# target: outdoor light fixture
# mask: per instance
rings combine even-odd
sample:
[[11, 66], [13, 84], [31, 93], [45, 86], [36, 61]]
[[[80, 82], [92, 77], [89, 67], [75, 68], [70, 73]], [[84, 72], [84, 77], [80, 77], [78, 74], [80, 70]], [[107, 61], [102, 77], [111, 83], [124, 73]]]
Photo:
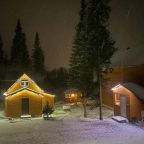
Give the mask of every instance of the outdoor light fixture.
[[7, 96], [7, 93], [6, 92], [2, 95]]
[[71, 94], [72, 97], [75, 97], [75, 94]]

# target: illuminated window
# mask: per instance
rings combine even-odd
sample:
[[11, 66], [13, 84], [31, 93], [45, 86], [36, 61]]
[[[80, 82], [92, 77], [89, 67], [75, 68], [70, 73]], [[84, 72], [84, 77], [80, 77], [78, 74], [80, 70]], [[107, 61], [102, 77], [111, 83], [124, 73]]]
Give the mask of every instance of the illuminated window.
[[116, 105], [120, 105], [120, 95], [119, 94], [115, 94], [115, 103]]
[[26, 80], [22, 80], [21, 83], [22, 88], [23, 87], [27, 87], [29, 84], [30, 83]]

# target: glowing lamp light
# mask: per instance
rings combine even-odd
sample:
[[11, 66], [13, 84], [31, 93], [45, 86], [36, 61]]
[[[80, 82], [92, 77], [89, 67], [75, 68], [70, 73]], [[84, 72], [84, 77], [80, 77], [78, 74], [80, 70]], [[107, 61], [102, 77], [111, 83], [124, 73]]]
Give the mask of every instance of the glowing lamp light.
[[2, 95], [7, 96], [7, 93], [6, 92]]
[[71, 97], [75, 97], [75, 94], [71, 94]]

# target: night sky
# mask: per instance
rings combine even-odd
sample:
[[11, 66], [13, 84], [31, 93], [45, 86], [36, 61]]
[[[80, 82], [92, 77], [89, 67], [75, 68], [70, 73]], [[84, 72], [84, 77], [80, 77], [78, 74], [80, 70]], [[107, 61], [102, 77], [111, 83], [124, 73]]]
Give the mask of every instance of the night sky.
[[[41, 45], [45, 53], [45, 62], [47, 69], [57, 68], [61, 66], [68, 67], [69, 59], [70, 54], [74, 35], [75, 31], [75, 27], [78, 21], [78, 14], [80, 6], [80, 0], [1, 0], [0, 5], [0, 32], [2, 36], [4, 43], [4, 47], [8, 53], [12, 44], [12, 40], [14, 36], [14, 32], [18, 18], [20, 18], [24, 32], [26, 33], [27, 43], [28, 48], [31, 49], [33, 48], [33, 44], [35, 32], [39, 32]], [[113, 39], [116, 41], [116, 46], [120, 49], [114, 56], [112, 60], [113, 65], [120, 65], [124, 64], [128, 65], [139, 64], [144, 63], [144, 57], [143, 59], [144, 51], [144, 0], [112, 0], [111, 4], [110, 27], [112, 34]], [[127, 46], [131, 48], [130, 50], [126, 50]]]

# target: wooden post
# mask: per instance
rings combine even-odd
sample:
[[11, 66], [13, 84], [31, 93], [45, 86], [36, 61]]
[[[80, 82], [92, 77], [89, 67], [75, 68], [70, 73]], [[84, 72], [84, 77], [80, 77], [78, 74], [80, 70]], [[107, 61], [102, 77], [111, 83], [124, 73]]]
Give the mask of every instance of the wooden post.
[[99, 96], [99, 119], [102, 120], [103, 120], [102, 109], [102, 86], [101, 75], [99, 75], [99, 85], [100, 89]]
[[84, 111], [84, 116], [86, 119], [87, 115], [86, 104], [86, 99], [85, 92], [83, 92], [83, 100], [82, 100]]

